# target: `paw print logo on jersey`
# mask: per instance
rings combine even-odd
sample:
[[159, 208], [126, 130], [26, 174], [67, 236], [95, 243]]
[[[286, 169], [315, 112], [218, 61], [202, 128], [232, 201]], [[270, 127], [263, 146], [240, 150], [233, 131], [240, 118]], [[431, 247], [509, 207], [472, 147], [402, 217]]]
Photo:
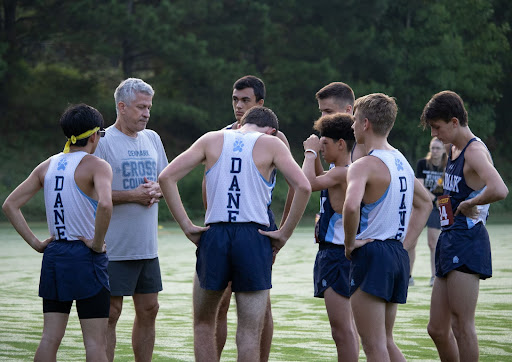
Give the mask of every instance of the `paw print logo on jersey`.
[[238, 139], [234, 142], [233, 152], [242, 152], [243, 150], [244, 144], [242, 140]]
[[397, 168], [398, 171], [400, 171], [404, 170], [403, 164], [401, 160], [397, 159], [395, 159], [395, 164]]
[[65, 159], [61, 159], [58, 164], [57, 170], [65, 170], [65, 169], [67, 165], [67, 161]]

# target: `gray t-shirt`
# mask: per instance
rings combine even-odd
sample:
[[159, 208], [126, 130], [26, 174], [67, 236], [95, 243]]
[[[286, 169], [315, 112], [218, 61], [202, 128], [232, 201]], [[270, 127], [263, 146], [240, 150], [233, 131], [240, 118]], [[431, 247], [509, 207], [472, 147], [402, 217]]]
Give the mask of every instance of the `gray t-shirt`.
[[[106, 129], [105, 137], [101, 139], [94, 154], [105, 160], [111, 165], [113, 172], [112, 190], [129, 190], [134, 189], [144, 182], [144, 177], [156, 182], [161, 171], [166, 167], [168, 162], [162, 142], [157, 133], [151, 130], [145, 130], [138, 132], [137, 137], [129, 137], [112, 125]], [[127, 203], [114, 206], [111, 221], [105, 238], [109, 260], [115, 261], [124, 260], [152, 259], [158, 256], [157, 238], [158, 222], [158, 203], [153, 205], [149, 208], [137, 203]]]

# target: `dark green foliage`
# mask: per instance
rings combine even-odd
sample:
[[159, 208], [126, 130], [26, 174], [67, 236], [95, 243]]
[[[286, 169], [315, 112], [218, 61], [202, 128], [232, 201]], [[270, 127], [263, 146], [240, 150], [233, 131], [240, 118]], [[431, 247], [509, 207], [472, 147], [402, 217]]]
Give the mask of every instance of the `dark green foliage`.
[[[330, 81], [343, 81], [351, 85], [357, 97], [371, 92], [384, 92], [397, 98], [399, 113], [390, 138], [393, 145], [401, 149], [412, 164], [425, 153], [431, 135], [418, 127], [420, 114], [425, 104], [434, 93], [448, 88], [461, 94], [468, 108], [470, 128], [489, 145], [498, 169], [510, 185], [512, 178], [508, 146], [512, 140], [509, 100], [512, 95], [511, 8], [508, 0], [468, 0], [463, 2], [447, 0], [378, 1], [366, 0], [337, 2], [322, 0], [313, 2], [300, 0], [271, 1], [223, 0], [216, 1], [154, 0], [80, 0], [64, 2], [54, 0], [20, 1], [4, 0], [0, 12], [0, 110], [2, 117], [2, 166], [0, 170], [0, 199], [4, 198], [37, 164], [62, 148], [64, 141], [56, 120], [69, 103], [86, 102], [100, 109], [108, 126], [115, 121], [113, 91], [122, 79], [131, 76], [140, 77], [152, 84], [156, 91], [150, 127], [160, 133], [170, 160], [185, 149], [204, 132], [221, 128], [234, 120], [230, 102], [233, 81], [244, 75], [253, 74], [262, 78], [268, 87], [265, 105], [273, 109], [280, 119], [280, 128], [287, 136], [298, 162], [302, 162], [302, 142], [312, 131], [312, 123], [319, 115], [314, 94]], [[187, 206], [195, 216], [203, 215], [197, 187], [202, 176], [199, 171], [180, 184], [187, 196]], [[277, 215], [286, 196], [286, 187], [282, 179], [273, 196]], [[496, 205], [499, 210], [512, 211], [511, 198]], [[42, 208], [32, 204], [26, 207], [33, 216], [41, 215]], [[311, 201], [308, 213], [316, 212], [317, 202]], [[170, 219], [168, 212], [162, 208], [161, 218]]]

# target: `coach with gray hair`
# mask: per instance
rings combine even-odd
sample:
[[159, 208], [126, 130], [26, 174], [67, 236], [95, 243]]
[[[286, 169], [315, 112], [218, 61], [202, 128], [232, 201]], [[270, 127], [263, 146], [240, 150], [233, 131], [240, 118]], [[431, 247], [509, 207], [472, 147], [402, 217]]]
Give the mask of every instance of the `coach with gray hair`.
[[108, 271], [111, 285], [111, 297], [107, 341], [108, 360], [113, 361], [116, 342], [116, 324], [121, 314], [124, 296], [132, 296], [135, 310], [132, 340], [135, 361], [151, 361], [155, 339], [155, 322], [159, 307], [157, 294], [163, 289], [157, 250], [158, 202], [161, 197], [161, 191], [157, 179], [160, 172], [164, 169], [168, 162], [163, 145], [159, 136], [156, 132], [146, 129], [150, 116], [154, 91], [152, 87], [141, 79], [129, 78], [120, 83], [114, 94], [117, 116], [116, 122], [106, 129], [106, 134], [99, 144], [95, 155], [107, 161], [113, 169], [112, 195], [114, 206], [111, 223], [106, 236], [107, 252], [109, 259]]

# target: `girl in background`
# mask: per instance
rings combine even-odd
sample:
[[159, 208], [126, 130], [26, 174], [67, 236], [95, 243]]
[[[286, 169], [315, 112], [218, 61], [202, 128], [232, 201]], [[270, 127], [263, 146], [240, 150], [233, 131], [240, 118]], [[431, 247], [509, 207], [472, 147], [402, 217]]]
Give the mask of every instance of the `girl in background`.
[[[437, 196], [443, 195], [443, 182], [444, 172], [447, 161], [447, 154], [444, 144], [437, 137], [433, 137], [430, 143], [429, 150], [425, 158], [419, 160], [417, 164], [416, 173], [416, 178], [425, 186], [431, 197], [434, 206], [427, 222], [427, 237], [431, 260], [431, 273], [430, 286], [433, 286], [435, 271], [435, 252], [437, 241], [441, 231], [439, 211], [437, 205]], [[414, 285], [414, 280], [412, 276], [412, 272], [416, 254], [415, 249], [417, 243], [417, 239], [412, 248], [408, 250], [410, 261], [410, 267], [411, 275], [409, 281], [410, 286]]]

